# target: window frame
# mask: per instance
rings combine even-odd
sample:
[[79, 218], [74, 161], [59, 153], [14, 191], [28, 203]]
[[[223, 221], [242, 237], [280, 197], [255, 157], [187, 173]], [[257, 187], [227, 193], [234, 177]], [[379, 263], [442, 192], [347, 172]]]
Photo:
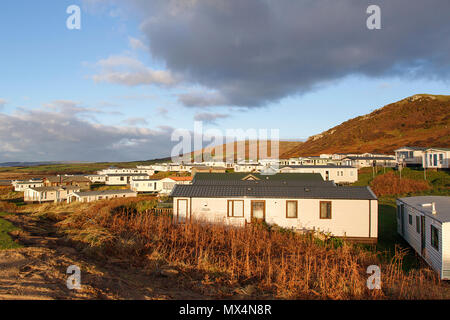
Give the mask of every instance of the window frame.
[[421, 228], [419, 227], [421, 227], [420, 223], [420, 219], [419, 215], [416, 215], [416, 231], [419, 235], [421, 232]]
[[[430, 235], [430, 243], [433, 248], [438, 251], [439, 251], [439, 229], [436, 227], [432, 225], [430, 225], [430, 230], [431, 228]], [[436, 235], [436, 243], [435, 243], [433, 235]], [[433, 232], [434, 231], [436, 232]]]
[[[286, 200], [286, 218], [289, 219], [298, 219], [298, 200]], [[288, 214], [288, 210], [289, 204], [290, 202], [295, 203], [295, 216], [291, 217]]]
[[[244, 200], [227, 200], [227, 217], [232, 218], [245, 218], [245, 213]], [[241, 202], [242, 204], [242, 216], [235, 216], [234, 213], [235, 206], [234, 203], [236, 202]], [[231, 211], [231, 215], [230, 212], [230, 203], [232, 204]]]
[[[331, 220], [332, 218], [332, 201], [320, 201], [319, 206], [319, 215], [320, 219], [327, 220]], [[329, 209], [330, 207], [329, 213], [329, 217], [322, 217], [322, 204], [324, 203], [329, 204]]]
[[412, 214], [408, 214], [408, 221], [409, 225], [411, 225], [412, 227], [413, 223]]

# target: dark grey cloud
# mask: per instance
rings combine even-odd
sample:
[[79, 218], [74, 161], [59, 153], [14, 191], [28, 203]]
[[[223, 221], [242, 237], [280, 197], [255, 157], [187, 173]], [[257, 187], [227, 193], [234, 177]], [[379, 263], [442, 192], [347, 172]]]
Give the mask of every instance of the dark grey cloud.
[[186, 93], [178, 95], [178, 101], [182, 103], [185, 107], [203, 107], [216, 106], [227, 105], [227, 99], [219, 93], [215, 92], [200, 92], [196, 92]]
[[16, 113], [9, 115], [0, 113], [0, 162], [9, 161], [36, 161], [40, 160], [71, 161], [119, 161], [142, 160], [170, 156], [172, 127], [162, 127], [154, 129], [104, 125], [90, 122], [80, 117], [75, 108], [75, 114], [66, 110], [74, 110], [70, 103], [63, 104], [67, 108], [54, 110], [50, 109], [26, 110], [20, 109]]
[[[138, 13], [151, 55], [155, 58], [164, 61], [169, 71], [183, 76], [184, 81], [202, 86], [217, 93], [205, 96], [186, 94], [178, 99], [187, 106], [207, 106], [222, 105], [254, 107], [277, 101], [290, 95], [301, 94], [331, 81], [355, 74], [371, 77], [391, 76], [422, 77], [441, 79], [448, 77], [450, 68], [450, 18], [450, 0], [413, 1], [409, 0], [251, 0], [132, 0], [133, 5]], [[366, 26], [367, 15], [366, 10], [370, 4], [380, 5], [382, 14], [382, 30], [368, 30]]]
[[202, 121], [208, 123], [215, 124], [218, 119], [224, 119], [229, 117], [229, 115], [225, 114], [217, 113], [204, 112], [200, 113], [197, 113], [194, 118], [194, 120], [198, 121]]

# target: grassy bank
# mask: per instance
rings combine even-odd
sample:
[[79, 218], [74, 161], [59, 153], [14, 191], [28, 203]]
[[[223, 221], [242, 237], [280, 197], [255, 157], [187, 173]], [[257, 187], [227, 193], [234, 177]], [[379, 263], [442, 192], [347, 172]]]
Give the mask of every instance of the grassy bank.
[[13, 249], [22, 247], [21, 245], [13, 241], [11, 237], [10, 237], [8, 233], [17, 230], [17, 228], [15, 227], [9, 222], [1, 218], [9, 214], [0, 212], [0, 250], [9, 249]]

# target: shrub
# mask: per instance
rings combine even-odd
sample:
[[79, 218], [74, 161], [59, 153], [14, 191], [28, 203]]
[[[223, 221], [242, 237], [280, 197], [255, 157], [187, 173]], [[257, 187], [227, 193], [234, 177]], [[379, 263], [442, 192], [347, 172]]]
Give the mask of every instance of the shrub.
[[426, 181], [421, 180], [417, 180], [406, 178], [401, 178], [401, 179], [392, 172], [388, 172], [388, 173], [380, 175], [376, 177], [371, 181], [370, 185], [372, 189], [377, 196], [392, 195], [397, 195], [417, 192], [430, 190], [431, 188], [430, 184]]

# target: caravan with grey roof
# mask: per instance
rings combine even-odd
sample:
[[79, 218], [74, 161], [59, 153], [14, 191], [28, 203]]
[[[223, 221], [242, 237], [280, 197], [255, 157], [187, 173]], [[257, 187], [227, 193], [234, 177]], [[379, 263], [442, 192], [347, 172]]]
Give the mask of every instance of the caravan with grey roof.
[[[302, 174], [279, 174], [272, 176], [255, 175], [251, 174], [246, 176], [238, 175], [212, 175], [210, 179], [206, 176], [195, 178], [192, 185], [176, 185], [172, 192], [174, 212], [174, 222], [181, 223], [195, 221], [240, 226], [259, 221], [304, 232], [315, 231], [355, 241], [369, 243], [376, 243], [378, 234], [378, 200], [369, 187], [340, 187], [329, 181], [323, 181], [318, 173], [318, 180], [311, 174], [303, 174], [307, 178], [302, 180]], [[291, 175], [298, 179], [285, 179]]]
[[408, 197], [397, 199], [397, 231], [424, 260], [440, 275], [441, 279], [450, 280], [450, 197], [446, 196], [420, 196], [416, 197]]

